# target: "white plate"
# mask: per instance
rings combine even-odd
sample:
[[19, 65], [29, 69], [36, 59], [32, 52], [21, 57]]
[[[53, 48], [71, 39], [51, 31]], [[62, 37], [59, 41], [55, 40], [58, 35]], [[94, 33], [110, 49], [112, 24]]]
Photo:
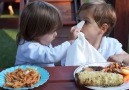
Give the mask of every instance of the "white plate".
[[12, 72], [19, 68], [22, 68], [24, 70], [29, 67], [29, 68], [33, 68], [37, 70], [40, 74], [40, 80], [35, 84], [31, 87], [25, 87], [15, 89], [17, 90], [21, 90], [32, 89], [36, 87], [38, 87], [46, 82], [49, 78], [49, 76], [50, 76], [48, 71], [43, 68], [37, 66], [27, 65], [20, 65], [22, 66], [17, 66], [9, 68], [6, 69], [1, 72], [0, 73], [0, 87], [3, 87], [5, 89], [13, 89], [15, 88], [8, 87], [4, 87], [5, 81], [6, 83], [5, 77], [7, 72]]
[[[123, 84], [116, 87], [103, 87], [89, 86], [84, 86], [91, 89], [100, 90], [124, 90], [129, 89], [129, 81], [125, 83], [123, 83]], [[108, 62], [104, 63], [96, 63], [88, 64], [81, 66], [78, 67], [74, 72], [74, 77], [75, 79], [75, 74], [81, 71], [83, 71], [81, 70], [85, 67], [94, 66], [103, 66], [101, 67], [109, 66], [111, 62]]]

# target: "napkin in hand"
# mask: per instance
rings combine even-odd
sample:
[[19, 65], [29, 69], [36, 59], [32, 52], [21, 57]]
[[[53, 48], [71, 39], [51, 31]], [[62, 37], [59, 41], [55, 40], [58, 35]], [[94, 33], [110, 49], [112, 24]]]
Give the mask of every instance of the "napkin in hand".
[[84, 24], [85, 24], [85, 21], [83, 20], [76, 25], [79, 30], [81, 30], [82, 29]]
[[96, 49], [86, 40], [83, 33], [81, 32], [79, 32], [78, 37], [72, 44], [69, 48], [67, 52], [65, 64], [65, 66], [73, 66], [82, 65], [90, 63], [101, 62], [106, 62], [106, 61]]

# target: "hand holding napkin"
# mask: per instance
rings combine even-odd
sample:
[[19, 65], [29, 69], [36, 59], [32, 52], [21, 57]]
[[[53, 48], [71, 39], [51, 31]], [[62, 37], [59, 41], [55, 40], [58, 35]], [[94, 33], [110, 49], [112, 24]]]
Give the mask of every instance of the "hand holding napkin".
[[78, 37], [72, 44], [69, 48], [67, 52], [66, 60], [65, 65], [66, 66], [71, 66], [82, 65], [90, 63], [99, 62], [106, 62], [106, 61], [96, 49], [86, 40], [83, 33], [81, 32], [79, 32]]

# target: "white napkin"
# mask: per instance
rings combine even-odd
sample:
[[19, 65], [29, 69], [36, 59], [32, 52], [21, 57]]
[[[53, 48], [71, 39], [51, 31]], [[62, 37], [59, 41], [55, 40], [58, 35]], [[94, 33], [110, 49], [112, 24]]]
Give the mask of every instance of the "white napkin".
[[86, 22], [82, 20], [81, 22], [80, 22], [76, 25], [79, 30], [81, 30], [83, 26], [85, 23]]
[[65, 62], [65, 66], [73, 66], [82, 65], [90, 63], [99, 62], [106, 62], [106, 61], [94, 47], [90, 44], [89, 43], [85, 38], [83, 33], [81, 32], [79, 32], [78, 37], [72, 44], [69, 48], [67, 52], [66, 60]]

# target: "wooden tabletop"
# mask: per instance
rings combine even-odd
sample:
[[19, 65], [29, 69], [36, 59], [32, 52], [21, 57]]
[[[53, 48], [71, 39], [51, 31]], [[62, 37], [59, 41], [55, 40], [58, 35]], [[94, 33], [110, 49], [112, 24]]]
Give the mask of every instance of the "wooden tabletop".
[[[44, 84], [38, 87], [33, 89], [34, 90], [91, 90], [85, 87], [78, 86], [75, 82], [73, 75], [74, 71], [77, 67], [78, 66], [63, 66], [65, 67], [61, 66], [57, 66], [55, 67], [42, 67], [45, 69], [49, 72], [50, 76], [47, 82]], [[0, 90], [5, 90], [2, 88], [0, 88]], [[0, 69], [0, 71], [4, 70], [5, 69]]]
[[45, 67], [45, 69], [49, 72], [50, 76], [49, 80], [43, 85], [39, 87], [34, 89], [35, 90], [81, 90], [76, 84], [74, 80], [73, 74], [74, 70], [78, 67], [76, 66], [67, 66], [65, 67], [57, 66], [55, 67]]
[[[67, 66], [63, 67], [61, 66], [58, 66], [54, 67], [42, 67], [45, 69], [49, 72], [50, 76], [48, 81], [44, 84], [36, 88], [33, 89], [36, 90], [89, 90], [89, 89], [85, 87], [81, 87], [77, 85], [76, 84], [74, 80], [73, 74], [74, 70], [78, 67], [76, 66]], [[1, 72], [3, 69], [0, 69]], [[0, 90], [3, 90], [1, 87]]]

